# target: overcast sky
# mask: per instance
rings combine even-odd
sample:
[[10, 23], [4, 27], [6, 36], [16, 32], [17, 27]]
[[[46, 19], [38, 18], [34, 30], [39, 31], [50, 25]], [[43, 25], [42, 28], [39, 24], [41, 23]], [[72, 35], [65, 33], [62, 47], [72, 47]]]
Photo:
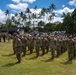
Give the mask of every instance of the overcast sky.
[[56, 5], [56, 10], [54, 11], [56, 14], [56, 18], [55, 16], [53, 22], [60, 21], [62, 21], [62, 17], [59, 15], [62, 15], [63, 12], [68, 13], [69, 12], [73, 12], [73, 11], [76, 7], [76, 0], [0, 0], [0, 22], [4, 22], [6, 20], [5, 11], [8, 9], [12, 16], [15, 12], [16, 13], [21, 11], [25, 11], [28, 6], [31, 10], [32, 11], [33, 11], [32, 7], [33, 9], [37, 4], [38, 10], [37, 12], [38, 14], [43, 7], [46, 8], [50, 6], [51, 3], [52, 5], [52, 3]]

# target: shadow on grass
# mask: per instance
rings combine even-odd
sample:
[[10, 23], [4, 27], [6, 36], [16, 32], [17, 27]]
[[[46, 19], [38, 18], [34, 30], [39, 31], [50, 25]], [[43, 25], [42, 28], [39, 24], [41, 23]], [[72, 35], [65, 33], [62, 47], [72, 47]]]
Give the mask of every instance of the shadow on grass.
[[60, 62], [60, 63], [65, 65], [70, 64], [72, 64], [72, 61], [66, 61], [64, 62]]
[[2, 66], [3, 67], [10, 67], [16, 65], [18, 63], [9, 63]]
[[29, 60], [33, 60], [39, 58], [35, 56], [30, 58], [29, 59]]
[[50, 59], [46, 60], [42, 60], [40, 61], [47, 62], [51, 62], [55, 59]]
[[3, 57], [15, 55], [16, 54], [9, 54], [7, 55], [2, 55]]

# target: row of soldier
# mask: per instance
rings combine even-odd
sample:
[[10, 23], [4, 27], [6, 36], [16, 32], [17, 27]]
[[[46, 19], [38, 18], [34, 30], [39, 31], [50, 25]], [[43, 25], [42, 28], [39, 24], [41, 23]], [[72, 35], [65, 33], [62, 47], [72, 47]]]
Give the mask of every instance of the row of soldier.
[[76, 38], [74, 37], [75, 38], [64, 36], [60, 36], [62, 35], [58, 36], [60, 35], [53, 36], [53, 35], [50, 36], [46, 35], [42, 36], [44, 35], [40, 36], [39, 35], [33, 36], [27, 36], [16, 34], [15, 33], [13, 40], [13, 45], [14, 55], [15, 53], [18, 60], [17, 64], [18, 63], [22, 62], [21, 61], [21, 53], [23, 53], [22, 57], [23, 56], [27, 55], [26, 54], [27, 48], [28, 46], [28, 50], [30, 51], [30, 54], [32, 54], [34, 49], [36, 52], [36, 57], [38, 57], [40, 53], [39, 54], [40, 50], [42, 51], [42, 55], [43, 55], [49, 52], [50, 50], [51, 54], [51, 59], [55, 59], [53, 58], [58, 57], [65, 52], [66, 52], [67, 49], [68, 53], [68, 60], [71, 61], [72, 61], [72, 59], [76, 57]]
[[11, 40], [12, 36], [11, 34], [7, 34], [3, 33], [2, 35], [0, 32], [0, 42], [6, 42], [6, 40], [9, 42]]

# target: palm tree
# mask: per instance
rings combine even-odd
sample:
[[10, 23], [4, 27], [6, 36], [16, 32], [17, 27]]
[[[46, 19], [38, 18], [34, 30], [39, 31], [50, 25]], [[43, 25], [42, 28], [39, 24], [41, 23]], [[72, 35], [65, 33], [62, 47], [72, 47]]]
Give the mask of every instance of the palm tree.
[[43, 27], [45, 26], [45, 22], [41, 21], [38, 22], [38, 27], [42, 28]]
[[8, 30], [9, 22], [9, 16], [10, 14], [8, 8], [5, 12], [5, 14], [7, 18], [6, 23], [7, 32], [8, 34]]
[[19, 13], [15, 13], [15, 23], [17, 27], [17, 29], [20, 24], [20, 18], [18, 14]]
[[24, 25], [26, 25], [26, 22], [27, 18], [26, 14], [23, 14], [22, 18], [23, 20]]
[[19, 14], [21, 19], [23, 16], [23, 12], [20, 12]]
[[51, 12], [53, 12], [54, 9], [56, 9], [56, 6], [52, 3], [49, 7]]
[[15, 13], [15, 17], [19, 16], [17, 15], [19, 14]]
[[54, 17], [55, 15], [56, 17], [55, 13], [53, 13], [49, 16], [48, 20], [51, 21]]
[[20, 17], [19, 15], [20, 19], [20, 30], [23, 25], [23, 14], [24, 16], [23, 12], [21, 12], [19, 13]]
[[43, 8], [40, 13], [41, 20], [43, 18], [44, 19], [45, 14], [46, 10], [47, 9]]
[[10, 13], [8, 9], [5, 11], [5, 16], [6, 14], [8, 20]]
[[26, 13], [28, 13], [28, 16], [29, 22], [31, 18], [30, 15], [31, 12], [29, 8], [27, 8], [25, 12]]
[[11, 19], [12, 21], [13, 26], [15, 23], [15, 17], [13, 15]]
[[35, 13], [32, 14], [34, 19], [34, 23], [33, 23], [34, 25], [36, 21], [37, 23], [36, 18], [37, 20], [37, 15], [36, 10], [37, 12], [37, 6], [36, 6], [32, 9], [34, 9]]
[[34, 29], [35, 22], [36, 16], [36, 14], [32, 13], [33, 25], [33, 31]]
[[37, 10], [37, 6], [36, 7], [35, 5], [34, 10]]

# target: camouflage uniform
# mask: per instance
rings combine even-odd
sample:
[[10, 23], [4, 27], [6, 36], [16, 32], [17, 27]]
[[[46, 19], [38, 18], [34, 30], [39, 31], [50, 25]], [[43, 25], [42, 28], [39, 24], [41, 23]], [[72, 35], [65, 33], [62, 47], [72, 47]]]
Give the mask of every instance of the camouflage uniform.
[[59, 37], [56, 41], [56, 45], [57, 57], [59, 57], [61, 53], [61, 49], [60, 51], [61, 46], [60, 43], [61, 43], [59, 39]]
[[35, 45], [36, 51], [36, 55], [38, 58], [39, 54], [39, 53], [41, 45], [41, 38], [37, 36], [36, 40], [34, 41], [36, 41]]
[[45, 43], [44, 36], [41, 40], [42, 44], [41, 45], [42, 55], [46, 54], [45, 53]]
[[33, 53], [34, 45], [34, 41], [33, 37], [30, 37], [28, 40], [28, 50], [30, 50], [30, 54]]
[[15, 49], [17, 49], [15, 47], [16, 37], [13, 37], [13, 51], [15, 55], [16, 51]]
[[55, 56], [56, 44], [56, 40], [52, 39], [50, 39], [50, 49], [52, 57], [53, 60]]
[[61, 54], [65, 53], [64, 52], [64, 42], [62, 38], [61, 40], [61, 44], [60, 42], [61, 46], [60, 50], [61, 48]]
[[18, 62], [16, 63], [20, 63], [21, 61], [21, 51], [22, 53], [21, 48], [22, 50], [21, 45], [21, 40], [16, 36], [15, 49], [16, 47], [15, 51], [16, 49], [16, 55]]
[[71, 38], [69, 41], [68, 39], [68, 50], [67, 48], [68, 52], [68, 60], [71, 61], [72, 61], [72, 60], [74, 56], [74, 43]]
[[23, 56], [27, 55], [26, 54], [26, 50], [27, 42], [27, 38], [23, 37], [21, 39], [22, 44], [22, 48]]
[[47, 54], [49, 50], [49, 41], [47, 37], [45, 39], [44, 37], [45, 43], [44, 44], [46, 51]]
[[68, 41], [67, 39], [64, 39], [64, 52], [67, 51], [67, 47]]

